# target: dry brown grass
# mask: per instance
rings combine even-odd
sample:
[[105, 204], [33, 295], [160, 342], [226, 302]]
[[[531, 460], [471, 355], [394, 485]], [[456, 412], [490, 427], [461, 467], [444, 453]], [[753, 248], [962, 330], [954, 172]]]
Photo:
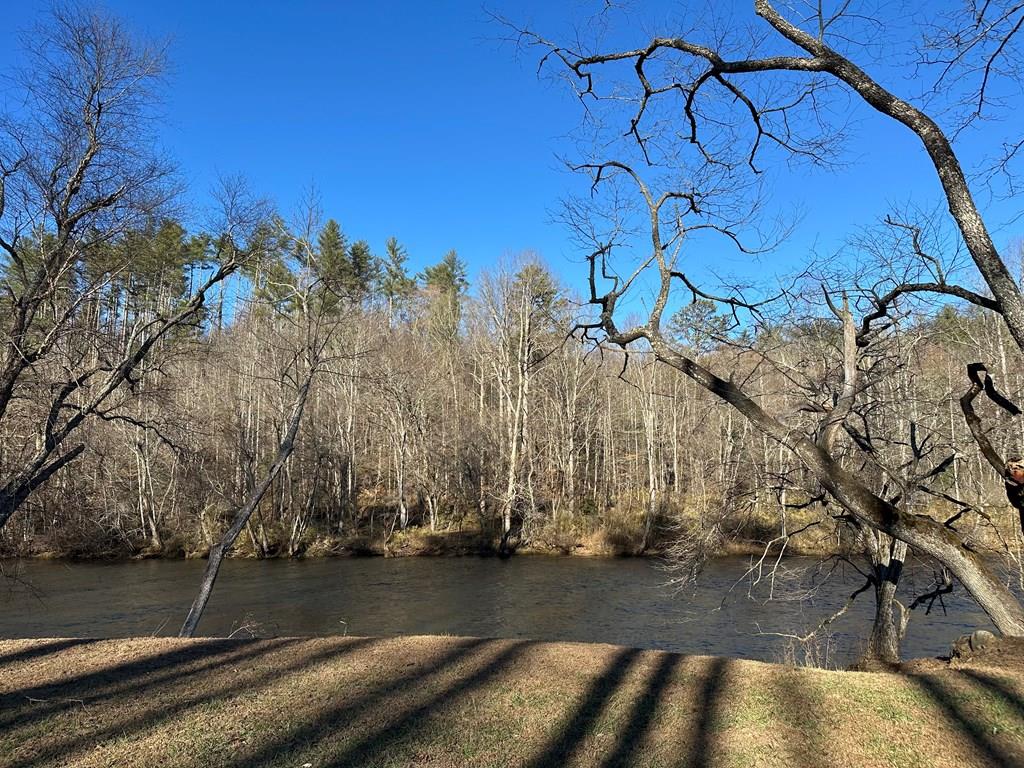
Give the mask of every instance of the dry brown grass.
[[917, 665], [905, 674], [830, 672], [711, 657], [693, 657], [599, 645], [434, 637], [285, 639], [256, 641], [147, 639], [90, 641], [50, 640], [0, 641], [0, 766], [311, 766], [808, 766], [1024, 766], [1024, 677], [1020, 670], [976, 659], [956, 670], [939, 664]]

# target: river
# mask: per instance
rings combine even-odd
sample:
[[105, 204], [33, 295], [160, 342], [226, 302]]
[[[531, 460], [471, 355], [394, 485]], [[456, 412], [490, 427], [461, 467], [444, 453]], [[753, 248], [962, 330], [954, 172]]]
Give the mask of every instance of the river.
[[[775, 599], [766, 602], [771, 584], [767, 576], [751, 590], [747, 558], [722, 558], [708, 565], [697, 588], [677, 592], [666, 584], [668, 576], [656, 560], [519, 556], [505, 561], [494, 558], [348, 558], [295, 561], [226, 561], [200, 628], [200, 634], [219, 635], [255, 631], [261, 636], [349, 634], [354, 635], [441, 634], [611, 643], [639, 647], [777, 661], [784, 658], [789, 641], [770, 632], [803, 633], [834, 611], [863, 580], [851, 569], [835, 572], [809, 592], [813, 560], [787, 559], [774, 585]], [[99, 637], [175, 635], [193, 599], [205, 562], [158, 560], [109, 564], [6, 560], [0, 580], [0, 637]], [[977, 628], [991, 628], [987, 619], [959, 589], [926, 615], [922, 608], [913, 612], [904, 648], [907, 658], [945, 654], [956, 637]], [[868, 628], [873, 597], [864, 593], [816, 650], [819, 659], [838, 666], [852, 659]], [[903, 595], [929, 588], [933, 574], [922, 568], [910, 568]]]

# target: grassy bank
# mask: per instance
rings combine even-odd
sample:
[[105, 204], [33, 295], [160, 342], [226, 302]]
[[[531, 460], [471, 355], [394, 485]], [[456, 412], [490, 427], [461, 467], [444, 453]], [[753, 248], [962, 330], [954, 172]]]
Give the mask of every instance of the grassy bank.
[[[256, 559], [276, 559], [342, 557], [447, 557], [496, 555], [500, 539], [475, 529], [435, 531], [418, 526], [386, 536], [372, 537], [361, 535], [311, 537], [299, 550], [291, 551], [280, 543], [257, 550], [251, 538], [241, 537], [230, 553], [230, 557]], [[76, 561], [119, 561], [135, 559], [195, 559], [207, 557], [210, 546], [171, 538], [162, 547], [130, 546], [126, 540], [118, 540], [107, 547], [97, 548], [42, 539], [16, 547], [0, 545], [0, 558], [27, 558]], [[514, 554], [590, 557], [656, 557], [665, 555], [671, 543], [668, 536], [656, 537], [645, 547], [641, 545], [642, 536], [609, 535], [607, 531], [600, 530], [590, 534], [558, 537], [534, 537], [525, 542], [515, 542]], [[831, 555], [842, 551], [834, 537], [797, 538], [787, 543], [786, 555]], [[760, 554], [764, 551], [767, 539], [739, 538], [722, 541], [714, 556]]]
[[1024, 678], [1017, 648], [952, 667], [936, 662], [916, 663], [902, 673], [830, 672], [711, 657], [692, 657], [600, 645], [419, 637], [386, 639], [356, 638], [286, 639], [256, 641], [139, 639], [111, 641], [41, 640], [0, 642], [0, 766], [307, 766], [681, 766], [1024, 766]]

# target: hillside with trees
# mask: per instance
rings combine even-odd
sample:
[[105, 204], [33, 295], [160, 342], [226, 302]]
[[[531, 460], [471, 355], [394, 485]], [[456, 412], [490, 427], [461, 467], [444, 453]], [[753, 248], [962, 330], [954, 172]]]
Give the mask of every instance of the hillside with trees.
[[[260, 226], [260, 252], [220, 285], [191, 322], [166, 335], [95, 418], [80, 427], [82, 453], [32, 493], [0, 533], [6, 553], [87, 557], [202, 556], [217, 541], [233, 511], [273, 462], [298, 382], [294, 359], [309, 339], [302, 312], [314, 312], [326, 344], [294, 449], [245, 528], [236, 551], [258, 557], [367, 553], [474, 552], [500, 548], [503, 537], [515, 548], [560, 552], [637, 554], [677, 549], [681, 540], [706, 555], [771, 546], [777, 551], [845, 552], [851, 539], [797, 461], [683, 374], [654, 364], [649, 349], [616, 354], [570, 336], [583, 311], [580, 301], [536, 257], [520, 256], [470, 282], [464, 262], [452, 251], [418, 274], [409, 273], [404, 246], [392, 238], [377, 256], [368, 243], [348, 237], [334, 218], [311, 224], [306, 235], [272, 214]], [[971, 435], [960, 411], [965, 354], [999, 362], [992, 374], [1012, 400], [1022, 390], [1017, 353], [1000, 323], [980, 311], [946, 303], [902, 316], [874, 365], [881, 385], [864, 419], [894, 465], [943, 463], [918, 508], [948, 518], [969, 505], [986, 513], [970, 524], [972, 535], [988, 546], [1003, 541], [1019, 557], [1021, 535], [1000, 483], [971, 447]], [[141, 327], [182, 307], [210, 273], [209, 255], [218, 237], [188, 233], [173, 219], [162, 219], [83, 251], [74, 270], [104, 280], [64, 286], [63, 300], [71, 304], [62, 347], [49, 354], [47, 371], [68, 370], [88, 357], [124, 358]], [[797, 410], [841, 386], [843, 326], [806, 305], [758, 328], [741, 325], [707, 299], [697, 297], [677, 310], [668, 323], [676, 342], [747, 387], [768, 408]], [[27, 407], [10, 411], [2, 423], [8, 474], [32, 451], [36, 414]], [[1020, 421], [1007, 418], [995, 437], [1013, 446], [1022, 438]], [[923, 456], [898, 428], [913, 423]], [[80, 410], [88, 393], [75, 392], [63, 406]], [[868, 472], [862, 457], [850, 455], [851, 466]], [[20, 392], [46, 383], [27, 379]]]

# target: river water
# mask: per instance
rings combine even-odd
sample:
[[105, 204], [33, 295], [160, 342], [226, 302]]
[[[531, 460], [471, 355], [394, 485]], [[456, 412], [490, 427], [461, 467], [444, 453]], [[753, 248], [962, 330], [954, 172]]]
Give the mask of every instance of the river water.
[[[804, 633], [840, 606], [864, 580], [850, 568], [825, 576], [813, 569], [813, 560], [787, 559], [773, 586], [767, 576], [751, 588], [748, 558], [724, 558], [710, 563], [696, 588], [678, 591], [667, 585], [668, 575], [656, 560], [518, 556], [505, 561], [494, 558], [346, 558], [300, 561], [225, 561], [199, 634], [222, 635], [254, 631], [261, 636], [350, 634], [355, 635], [437, 634], [613, 643], [637, 647], [778, 661], [786, 657], [789, 641], [769, 633]], [[108, 564], [5, 560], [0, 581], [0, 637], [101, 637], [176, 634], [196, 591], [205, 562], [161, 560]], [[912, 614], [904, 649], [906, 658], [946, 654], [956, 636], [991, 624], [960, 589], [945, 598], [946, 612], [936, 603], [929, 616], [920, 608]], [[852, 659], [868, 628], [873, 596], [867, 591], [832, 629], [830, 638], [817, 646], [818, 660], [839, 666]], [[904, 597], [929, 588], [933, 575], [924, 568], [911, 568], [903, 586]]]

